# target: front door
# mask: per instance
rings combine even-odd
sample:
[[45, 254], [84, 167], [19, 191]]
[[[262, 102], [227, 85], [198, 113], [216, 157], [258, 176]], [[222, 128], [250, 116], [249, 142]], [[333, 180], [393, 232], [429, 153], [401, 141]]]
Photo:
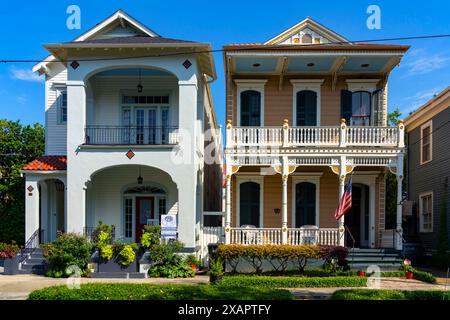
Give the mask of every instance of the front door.
[[255, 182], [245, 182], [240, 185], [240, 209], [240, 226], [246, 225], [250, 225], [256, 227], [260, 227], [260, 185]]
[[[354, 184], [352, 187], [352, 207], [345, 215], [345, 224], [349, 229], [355, 239], [355, 247], [367, 247], [369, 244], [369, 188], [364, 185], [359, 185]], [[352, 246], [353, 242], [349, 234], [347, 232], [346, 241], [346, 246]]]
[[154, 219], [154, 197], [137, 197], [136, 200], [136, 241], [140, 241], [144, 227], [147, 223], [147, 219]]

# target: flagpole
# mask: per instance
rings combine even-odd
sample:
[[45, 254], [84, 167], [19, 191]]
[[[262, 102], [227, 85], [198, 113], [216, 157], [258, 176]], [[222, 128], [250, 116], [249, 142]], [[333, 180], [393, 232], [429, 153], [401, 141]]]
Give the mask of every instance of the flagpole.
[[[344, 219], [344, 215], [342, 215], [338, 221], [339, 233], [340, 238], [339, 239], [339, 245], [341, 246], [345, 246], [345, 230], [344, 223], [345, 223]], [[345, 183], [345, 179], [346, 175], [342, 173], [339, 177], [339, 202], [340, 202], [344, 194]]]

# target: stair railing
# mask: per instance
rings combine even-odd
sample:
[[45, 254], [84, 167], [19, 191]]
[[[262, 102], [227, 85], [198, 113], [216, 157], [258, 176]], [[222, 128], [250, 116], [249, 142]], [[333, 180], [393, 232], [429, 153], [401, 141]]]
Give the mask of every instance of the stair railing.
[[34, 249], [38, 248], [40, 240], [41, 235], [43, 231], [44, 230], [38, 229], [30, 236], [30, 237], [26, 242], [24, 248], [20, 251], [19, 260], [19, 264], [22, 264], [34, 250]]
[[348, 233], [349, 235], [352, 240], [352, 265], [354, 262], [354, 255], [355, 243], [355, 239], [353, 235], [347, 225], [345, 225], [345, 229]]

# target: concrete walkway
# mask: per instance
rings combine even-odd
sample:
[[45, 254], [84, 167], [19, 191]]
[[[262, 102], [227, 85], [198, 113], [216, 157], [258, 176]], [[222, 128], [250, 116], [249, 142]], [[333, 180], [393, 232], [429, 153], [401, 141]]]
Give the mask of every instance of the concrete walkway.
[[[449, 290], [450, 287], [445, 287], [445, 285], [439, 284], [431, 284], [423, 282], [416, 280], [410, 280], [403, 278], [397, 278], [393, 277], [391, 278], [380, 278], [379, 289], [404, 290]], [[339, 290], [343, 290], [356, 289], [354, 288], [287, 288], [297, 299], [304, 300], [322, 300], [329, 299], [335, 291]], [[365, 287], [360, 288], [363, 289], [370, 289]]]
[[[0, 274], [0, 300], [22, 300], [27, 299], [29, 293], [35, 290], [51, 286], [67, 284], [67, 279], [58, 279], [35, 275], [19, 275], [9, 276]], [[137, 279], [115, 279], [81, 278], [81, 283], [135, 283], [158, 284], [200, 284], [209, 282], [209, 276], [197, 276], [193, 278], [185, 278], [169, 279], [159, 278]]]

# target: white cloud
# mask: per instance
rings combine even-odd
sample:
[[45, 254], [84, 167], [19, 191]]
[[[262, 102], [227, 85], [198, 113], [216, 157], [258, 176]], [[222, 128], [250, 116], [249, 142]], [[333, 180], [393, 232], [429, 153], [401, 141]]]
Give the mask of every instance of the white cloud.
[[24, 96], [18, 96], [16, 99], [19, 104], [23, 105], [29, 100]]
[[429, 100], [435, 95], [442, 91], [444, 87], [439, 86], [430, 89], [422, 90], [411, 96], [404, 98], [406, 106], [402, 108], [402, 112], [405, 116], [409, 114], [409, 112], [416, 110], [418, 108], [424, 104]]
[[448, 55], [438, 54], [432, 55], [422, 54], [423, 50], [421, 51], [416, 51], [410, 56], [415, 58], [412, 61], [405, 63], [407, 70], [408, 75], [418, 75], [428, 73], [442, 68], [446, 66], [447, 62], [449, 62], [450, 58]]
[[42, 76], [41, 78], [38, 74], [34, 73], [30, 70], [24, 69], [19, 69], [13, 68], [10, 70], [12, 78], [19, 80], [26, 81], [40, 82], [44, 80]]

